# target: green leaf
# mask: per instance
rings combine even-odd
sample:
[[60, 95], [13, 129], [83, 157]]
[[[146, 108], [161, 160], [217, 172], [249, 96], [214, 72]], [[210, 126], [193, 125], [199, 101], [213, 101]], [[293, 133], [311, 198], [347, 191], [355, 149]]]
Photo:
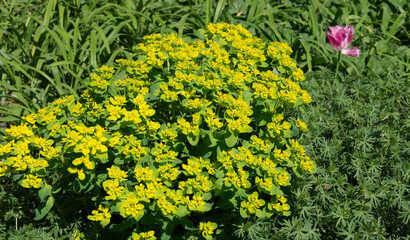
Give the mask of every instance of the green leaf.
[[214, 137], [214, 133], [211, 129], [211, 131], [208, 131], [204, 140], [204, 144], [206, 145], [207, 144], [209, 145], [206, 147], [210, 148], [215, 147], [218, 143], [218, 139]]
[[216, 180], [214, 184], [217, 189], [222, 189], [224, 183], [224, 179], [222, 178], [218, 178], [220, 179]]
[[159, 96], [161, 92], [160, 88], [161, 82], [158, 82], [151, 85], [150, 90], [150, 95], [151, 93], [150, 98], [151, 100], [155, 100], [158, 99], [158, 95]]
[[104, 227], [110, 223], [110, 219], [105, 218], [101, 221], [100, 222], [103, 227]]
[[258, 211], [257, 209], [255, 215], [259, 218], [267, 218], [267, 217], [266, 213], [258, 209]]
[[285, 130], [283, 135], [285, 139], [286, 138], [290, 138], [293, 137], [293, 133], [292, 130], [288, 129], [286, 130]]
[[217, 6], [214, 13], [213, 23], [217, 23], [218, 20], [221, 14], [222, 14], [226, 4], [226, 0], [219, 0], [217, 4]]
[[[122, 232], [128, 229], [132, 226], [138, 222], [132, 217], [127, 217], [118, 224], [111, 224], [109, 227], [110, 230], [114, 232]], [[103, 226], [104, 228], [104, 225], [101, 221], [101, 223]], [[109, 221], [108, 222], [109, 224]]]
[[232, 147], [235, 146], [238, 140], [238, 133], [236, 132], [232, 132], [234, 133], [227, 132], [227, 134], [225, 136], [227, 135], [227, 137], [225, 137], [225, 142], [228, 147]]
[[171, 239], [171, 237], [173, 230], [175, 226], [171, 219], [166, 219], [166, 220], [162, 222], [162, 230], [161, 240], [167, 240]]
[[303, 177], [303, 170], [299, 167], [293, 167], [293, 169], [292, 167], [293, 171], [297, 177], [301, 177], [299, 178]]
[[284, 216], [290, 216], [291, 215], [291, 211], [283, 211], [282, 214]]
[[187, 208], [187, 206], [180, 205], [178, 208], [178, 211], [176, 215], [179, 217], [183, 217], [189, 214], [189, 212]]
[[106, 153], [99, 153], [94, 156], [95, 158], [99, 160], [99, 162], [103, 163], [103, 164], [108, 162], [108, 153], [104, 152]]
[[40, 189], [38, 193], [39, 193], [40, 200], [43, 202], [45, 201], [46, 197], [50, 196], [52, 190], [52, 186], [47, 184], [45, 186]]
[[248, 125], [244, 125], [246, 126], [242, 126], [239, 130], [239, 133], [251, 133], [253, 130], [253, 128]]
[[47, 5], [46, 11], [44, 15], [44, 19], [43, 24], [46, 26], [48, 26], [49, 23], [51, 18], [52, 18], [54, 12], [52, 11], [55, 9], [57, 2], [57, 0], [50, 0]]
[[308, 45], [306, 44], [304, 39], [300, 38], [299, 37], [299, 41], [305, 50], [306, 55], [306, 59], [308, 67], [308, 71], [311, 72], [312, 70], [312, 57], [310, 51], [310, 45]]
[[229, 193], [231, 194], [225, 196], [225, 195], [221, 197], [217, 204], [218, 207], [225, 210], [231, 210], [235, 208], [238, 204], [238, 203], [235, 196], [232, 197], [232, 193]]
[[249, 90], [245, 90], [242, 92], [243, 100], [244, 102], [249, 105], [251, 104], [252, 96], [253, 96], [252, 92], [249, 91]]
[[77, 178], [74, 181], [73, 186], [73, 190], [78, 193], [83, 192], [88, 192], [92, 190], [95, 186], [94, 184], [90, 184], [94, 178], [95, 177], [95, 173], [94, 172], [88, 173], [86, 171], [85, 175], [85, 179], [83, 180], [81, 180]]
[[214, 2], [210, 0], [206, 0], [205, 7], [205, 24], [207, 24], [211, 23], [211, 18], [212, 6], [212, 2]]
[[309, 13], [310, 17], [310, 21], [312, 33], [313, 36], [317, 37], [317, 27], [318, 25], [317, 20], [317, 16], [313, 7], [314, 6], [309, 5], [308, 8]]
[[206, 192], [208, 193], [204, 193], [202, 196], [202, 199], [205, 201], [207, 201], [211, 199], [212, 198], [212, 194], [210, 192]]
[[55, 199], [51, 196], [50, 196], [45, 204], [41, 204], [38, 208], [35, 209], [35, 213], [36, 217], [33, 219], [37, 221], [40, 220], [50, 211], [54, 204]]
[[198, 144], [199, 140], [199, 136], [196, 136], [190, 133], [187, 137], [188, 142], [193, 146], [196, 146]]
[[389, 9], [388, 11], [388, 6], [384, 4], [383, 5], [382, 9], [383, 11], [382, 18], [381, 29], [383, 33], [386, 33], [387, 32], [387, 28], [390, 22], [391, 17], [390, 16]]
[[247, 210], [241, 207], [240, 210], [240, 214], [242, 218], [247, 218], [248, 217]]
[[283, 193], [280, 188], [279, 186], [275, 185], [274, 184], [271, 190], [270, 189], [269, 195], [273, 196], [278, 195], [282, 196], [283, 194]]

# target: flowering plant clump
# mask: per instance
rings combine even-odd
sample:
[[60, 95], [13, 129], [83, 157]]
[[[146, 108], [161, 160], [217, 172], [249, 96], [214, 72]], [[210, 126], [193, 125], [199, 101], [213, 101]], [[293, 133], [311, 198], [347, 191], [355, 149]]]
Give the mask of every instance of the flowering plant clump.
[[144, 41], [135, 47], [135, 59], [119, 59], [113, 67], [102, 66], [89, 76], [86, 89], [79, 97], [69, 96], [62, 97], [36, 113], [24, 116], [25, 123], [6, 130], [8, 142], [0, 145], [0, 176], [12, 178], [25, 188], [37, 189], [42, 203], [36, 211], [36, 219], [41, 219], [54, 207], [60, 212], [68, 211], [55, 202], [59, 198], [67, 201], [74, 193], [82, 198], [71, 200], [70, 205], [78, 205], [75, 211], [85, 213], [89, 220], [113, 231], [129, 231], [129, 239], [158, 239], [177, 234], [181, 226], [187, 229], [195, 228], [198, 235], [208, 239], [214, 238], [231, 219], [211, 217], [226, 211], [231, 218], [237, 214], [243, 219], [252, 217], [267, 218], [275, 214], [288, 216], [291, 208], [283, 191], [290, 183], [291, 175], [302, 177], [303, 172], [311, 173], [315, 172], [315, 164], [306, 154], [302, 146], [294, 139], [302, 131], [307, 131], [307, 125], [300, 120], [290, 121], [284, 114], [284, 110], [311, 102], [310, 95], [297, 84], [305, 79], [302, 70], [298, 68], [289, 55], [293, 51], [287, 44], [275, 42], [267, 44], [241, 27], [228, 24], [209, 24], [203, 32], [206, 40], [188, 43], [173, 34], [167, 35], [156, 34], [144, 37]]

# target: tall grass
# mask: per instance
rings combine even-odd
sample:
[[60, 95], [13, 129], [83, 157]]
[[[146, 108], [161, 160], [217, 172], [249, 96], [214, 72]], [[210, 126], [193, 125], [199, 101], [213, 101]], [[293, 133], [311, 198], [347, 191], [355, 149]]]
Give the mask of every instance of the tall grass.
[[353, 1], [271, 1], [221, 0], [156, 1], [130, 0], [117, 1], [53, 0], [46, 1], [30, 0], [4, 1], [0, 8], [1, 15], [0, 48], [1, 104], [13, 104], [13, 108], [0, 106], [1, 121], [17, 121], [21, 115], [38, 110], [57, 97], [66, 94], [76, 94], [83, 85], [83, 79], [98, 66], [105, 64], [109, 65], [118, 57], [129, 57], [132, 48], [142, 36], [156, 32], [173, 32], [192, 38], [198, 38], [198, 29], [211, 22], [224, 21], [242, 25], [266, 40], [287, 42], [292, 48], [299, 65], [306, 71], [333, 67], [337, 56], [326, 41], [327, 26], [351, 24], [356, 28], [354, 44], [360, 46], [363, 56], [358, 60], [347, 57], [342, 58], [342, 65], [349, 73], [370, 72], [381, 73], [400, 69], [408, 72], [410, 68], [409, 27], [409, 3], [400, 0], [380, 1], [357, 0]]

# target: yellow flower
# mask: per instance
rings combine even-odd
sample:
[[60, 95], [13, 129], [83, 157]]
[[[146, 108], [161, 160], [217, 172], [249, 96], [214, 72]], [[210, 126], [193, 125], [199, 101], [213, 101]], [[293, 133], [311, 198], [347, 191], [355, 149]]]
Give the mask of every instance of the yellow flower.
[[178, 213], [178, 207], [170, 202], [167, 198], [166, 196], [162, 196], [157, 200], [157, 204], [161, 211], [163, 215], [174, 215]]
[[154, 236], [155, 232], [154, 231], [150, 231], [148, 232], [136, 233], [132, 233], [131, 239], [134, 240], [154, 240], [158, 239]]
[[66, 170], [72, 174], [77, 174], [79, 179], [82, 180], [86, 179], [85, 178], [85, 175], [83, 169], [72, 168], [70, 167]]
[[289, 179], [290, 180], [289, 174], [285, 171], [283, 171], [277, 174], [275, 174], [275, 180], [279, 185], [284, 186], [290, 185]]
[[121, 118], [122, 113], [123, 115], [123, 110], [120, 106], [110, 105], [107, 104], [106, 107], [106, 109], [108, 113], [109, 114], [108, 119], [112, 121], [116, 121]]
[[199, 228], [202, 233], [202, 236], [206, 239], [212, 239], [212, 235], [213, 235], [218, 226], [216, 223], [208, 221], [209, 222], [203, 223], [205, 222], [200, 222]]
[[32, 136], [35, 134], [27, 127], [27, 123], [19, 125], [13, 125], [9, 128], [5, 130], [8, 136], [18, 139], [28, 136]]
[[86, 110], [84, 107], [84, 105], [79, 102], [77, 102], [76, 105], [71, 108], [70, 108], [73, 114], [73, 116], [74, 116], [78, 117], [82, 115]]
[[89, 155], [85, 155], [85, 156], [80, 157], [73, 160], [72, 163], [75, 166], [79, 166], [80, 164], [84, 164], [84, 166], [88, 169], [94, 169], [94, 163], [92, 163], [89, 159]]
[[104, 226], [108, 225], [110, 221], [111, 215], [109, 212], [109, 208], [106, 208], [101, 205], [99, 205], [98, 210], [94, 210], [92, 211], [92, 215], [88, 215], [87, 218], [92, 221], [100, 221], [100, 223]]
[[127, 216], [131, 216], [138, 221], [144, 214], [144, 205], [143, 205], [139, 203], [139, 199], [137, 197], [134, 193], [129, 193], [125, 195], [124, 194], [121, 198], [120, 209], [120, 213], [125, 219]]
[[79, 231], [78, 229], [74, 229], [72, 233], [71, 232], [71, 236], [73, 240], [77, 240], [84, 239], [84, 234]]
[[27, 164], [30, 169], [34, 172], [44, 169], [49, 166], [48, 162], [46, 160], [42, 159], [35, 159], [31, 156], [26, 156], [25, 155], [24, 160]]
[[302, 169], [310, 173], [311, 174], [315, 172], [316, 171], [316, 167], [313, 161], [306, 159], [307, 160], [302, 160], [300, 164], [302, 168]]
[[122, 171], [118, 166], [114, 165], [113, 164], [111, 168], [107, 168], [109, 177], [118, 180], [119, 182], [128, 180], [127, 179], [127, 176], [128, 172]]
[[27, 115], [23, 117], [22, 118], [22, 119], [33, 125], [36, 123], [36, 114], [32, 113]]
[[127, 102], [127, 100], [125, 96], [113, 96], [115, 97], [110, 97], [109, 99], [109, 103], [113, 105], [120, 106], [124, 106]]
[[62, 150], [60, 146], [56, 147], [48, 146], [44, 146], [42, 150], [40, 151], [40, 155], [44, 156], [47, 160], [48, 160], [59, 157], [61, 154]]
[[12, 150], [13, 149], [12, 146], [14, 143], [14, 141], [12, 141], [4, 145], [0, 144], [0, 155], [2, 155], [9, 154]]
[[186, 201], [188, 205], [189, 210], [194, 211], [204, 212], [205, 210], [205, 202], [202, 197], [203, 196], [198, 195], [194, 195], [191, 200], [188, 195], [187, 197], [186, 195]]
[[153, 170], [148, 167], [143, 167], [139, 165], [137, 165], [134, 170], [135, 178], [140, 182], [144, 181], [147, 182], [154, 181], [156, 177], [156, 175], [154, 175], [154, 170]]
[[67, 147], [76, 145], [84, 136], [79, 132], [73, 130], [69, 130], [66, 135], [62, 140], [62, 142], [66, 142], [67, 143]]
[[108, 196], [105, 197], [106, 200], [115, 200], [123, 194], [123, 191], [124, 187], [119, 185], [119, 181], [116, 179], [114, 180], [107, 180], [103, 182], [103, 187], [106, 192], [107, 192]]
[[27, 163], [24, 158], [23, 155], [16, 155], [18, 156], [8, 157], [5, 163], [9, 166], [13, 168], [17, 171], [24, 171], [26, 170], [28, 166]]
[[8, 169], [8, 167], [5, 163], [0, 161], [0, 177], [4, 176], [6, 173]]
[[258, 199], [259, 194], [257, 193], [259, 192], [253, 192], [252, 194], [248, 196], [247, 201], [242, 201], [241, 203], [241, 207], [247, 209], [248, 212], [252, 214], [256, 213], [256, 210], [265, 205], [265, 201], [262, 199]]
[[23, 179], [21, 185], [22, 187], [27, 188], [37, 188], [41, 187], [43, 183], [42, 179], [36, 176], [30, 174], [28, 175], [27, 175], [26, 179]]
[[299, 119], [298, 119], [296, 123], [296, 126], [301, 130], [304, 132], [308, 132], [308, 129], [306, 123], [305, 123]]

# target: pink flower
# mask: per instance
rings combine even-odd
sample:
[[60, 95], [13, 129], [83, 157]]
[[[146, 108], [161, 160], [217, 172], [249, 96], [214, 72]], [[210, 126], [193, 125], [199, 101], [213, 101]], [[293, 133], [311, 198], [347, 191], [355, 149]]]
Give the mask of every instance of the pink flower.
[[327, 34], [328, 38], [332, 48], [346, 55], [359, 58], [360, 54], [360, 49], [357, 47], [353, 47], [347, 48], [350, 44], [353, 38], [354, 31], [353, 27], [348, 25], [348, 26], [343, 27], [338, 25], [334, 27], [329, 26], [330, 34], [328, 31]]

